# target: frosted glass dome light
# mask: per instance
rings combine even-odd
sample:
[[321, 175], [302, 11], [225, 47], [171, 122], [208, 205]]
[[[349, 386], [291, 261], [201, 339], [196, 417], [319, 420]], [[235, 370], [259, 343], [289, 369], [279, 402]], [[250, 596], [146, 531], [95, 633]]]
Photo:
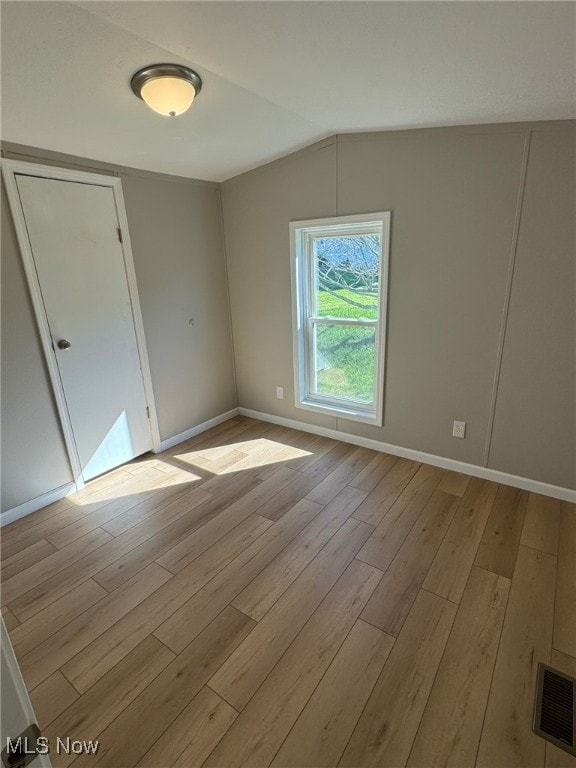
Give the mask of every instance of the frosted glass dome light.
[[171, 64], [159, 64], [146, 67], [135, 73], [131, 81], [131, 86], [134, 93], [140, 98], [153, 110], [162, 115], [172, 117], [182, 114], [188, 110], [202, 86], [202, 81], [196, 72], [184, 66]]

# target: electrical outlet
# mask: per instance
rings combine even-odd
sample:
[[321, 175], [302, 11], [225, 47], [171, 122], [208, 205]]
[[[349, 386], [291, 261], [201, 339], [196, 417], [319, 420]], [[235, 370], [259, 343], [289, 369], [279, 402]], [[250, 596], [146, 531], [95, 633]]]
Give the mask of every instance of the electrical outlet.
[[453, 421], [453, 429], [452, 436], [459, 438], [465, 438], [466, 428], [466, 422], [462, 421]]
[[284, 397], [284, 390], [282, 386], [277, 386], [276, 389], [276, 395], [277, 399], [283, 399]]

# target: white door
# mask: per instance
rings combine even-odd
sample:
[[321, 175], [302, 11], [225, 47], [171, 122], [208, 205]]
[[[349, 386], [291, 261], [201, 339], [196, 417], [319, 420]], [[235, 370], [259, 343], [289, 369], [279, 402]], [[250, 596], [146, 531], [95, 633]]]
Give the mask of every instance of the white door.
[[151, 449], [152, 440], [129, 291], [113, 190], [106, 186], [22, 175], [16, 175], [16, 182], [49, 327], [84, 479], [88, 480]]

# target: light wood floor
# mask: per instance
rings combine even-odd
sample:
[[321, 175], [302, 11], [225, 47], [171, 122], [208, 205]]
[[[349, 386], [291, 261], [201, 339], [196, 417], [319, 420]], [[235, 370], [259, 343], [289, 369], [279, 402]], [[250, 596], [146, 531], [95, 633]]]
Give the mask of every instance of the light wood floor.
[[575, 766], [576, 760], [531, 733], [534, 675], [539, 660], [576, 674], [576, 514], [574, 505], [323, 438], [238, 417], [160, 456], [145, 457], [91, 483], [80, 495], [58, 502], [2, 530], [2, 609], [43, 733], [50, 738], [99, 739], [98, 755], [75, 758], [52, 754], [53, 765], [128, 767], [330, 766], [527, 768]]

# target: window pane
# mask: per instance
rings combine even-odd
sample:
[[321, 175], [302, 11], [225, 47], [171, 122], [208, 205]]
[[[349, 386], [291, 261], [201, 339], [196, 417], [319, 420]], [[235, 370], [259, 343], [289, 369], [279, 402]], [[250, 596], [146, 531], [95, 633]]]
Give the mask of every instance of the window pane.
[[315, 394], [344, 398], [364, 403], [374, 402], [375, 329], [370, 327], [329, 324], [318, 324], [314, 326], [316, 359], [316, 387]]
[[380, 234], [360, 234], [331, 237], [316, 237], [313, 241], [313, 252], [315, 299], [315, 311], [318, 316], [325, 316], [347, 318], [358, 318], [376, 320], [378, 315], [378, 288], [379, 278]]

